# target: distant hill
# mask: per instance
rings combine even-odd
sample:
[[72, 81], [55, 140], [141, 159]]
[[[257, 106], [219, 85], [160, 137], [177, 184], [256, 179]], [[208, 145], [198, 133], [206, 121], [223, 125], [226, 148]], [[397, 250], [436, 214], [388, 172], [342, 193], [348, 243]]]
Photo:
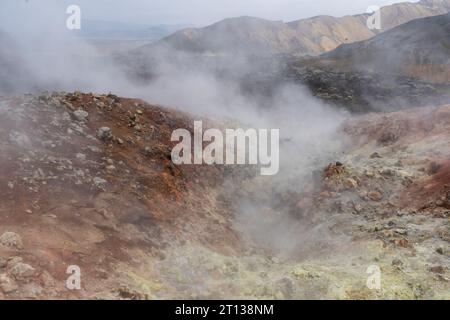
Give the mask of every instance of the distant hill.
[[84, 38], [95, 39], [126, 40], [139, 40], [143, 39], [152, 41], [156, 41], [186, 27], [186, 25], [150, 25], [118, 22], [112, 21], [88, 20], [83, 20], [82, 22], [83, 28], [80, 30], [79, 35]]
[[[179, 31], [161, 40], [157, 45], [167, 45], [183, 51], [205, 54], [233, 54], [237, 52], [262, 55], [282, 54], [297, 55], [317, 55], [334, 49], [340, 45], [368, 39], [380, 32], [376, 30], [369, 30], [366, 24], [369, 14], [359, 14], [361, 15], [347, 16], [338, 18], [329, 16], [319, 16], [286, 23], [250, 17], [242, 17], [226, 19], [204, 28], [190, 28]], [[385, 31], [414, 19], [444, 14], [450, 12], [450, 0], [423, 0], [416, 3], [399, 3], [381, 8], [382, 27], [381, 31]], [[151, 45], [143, 48], [144, 51], [152, 48]]]
[[415, 20], [383, 33], [371, 39], [355, 43], [343, 45], [321, 57], [322, 64], [333, 65], [339, 68], [365, 70], [387, 73], [397, 73], [414, 76], [421, 76], [433, 81], [450, 81], [450, 13], [441, 16], [429, 17]]

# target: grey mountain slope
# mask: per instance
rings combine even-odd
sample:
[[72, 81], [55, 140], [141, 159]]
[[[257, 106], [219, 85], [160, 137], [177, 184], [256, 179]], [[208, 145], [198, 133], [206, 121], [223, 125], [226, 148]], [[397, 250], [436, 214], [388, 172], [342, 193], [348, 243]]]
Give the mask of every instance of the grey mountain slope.
[[445, 104], [450, 102], [450, 14], [417, 19], [380, 34], [368, 40], [342, 45], [333, 51], [325, 53], [318, 57], [295, 59], [288, 63], [289, 67], [284, 75], [290, 79], [306, 84], [315, 95], [328, 101], [339, 104], [358, 112], [364, 112], [370, 110], [393, 110], [405, 107], [422, 106], [433, 104]]
[[383, 33], [369, 40], [343, 45], [332, 51], [324, 54], [322, 58], [329, 59], [333, 59], [342, 65], [346, 64], [354, 68], [363, 69], [369, 69], [387, 72], [398, 72], [402, 69], [435, 66], [441, 67], [450, 65], [450, 14], [446, 14], [440, 16], [430, 17], [414, 20], [405, 24]]

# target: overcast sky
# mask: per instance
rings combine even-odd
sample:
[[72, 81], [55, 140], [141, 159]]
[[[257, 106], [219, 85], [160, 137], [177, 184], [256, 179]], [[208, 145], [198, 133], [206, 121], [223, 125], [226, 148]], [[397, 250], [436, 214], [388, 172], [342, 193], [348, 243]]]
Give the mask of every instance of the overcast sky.
[[190, 24], [200, 26], [209, 24], [225, 18], [245, 15], [259, 17], [274, 20], [290, 21], [322, 14], [338, 16], [365, 12], [367, 7], [371, 5], [385, 5], [403, 1], [387, 0], [0, 0], [0, 15], [1, 23], [7, 22], [11, 23], [18, 22], [16, 18], [25, 12], [37, 15], [49, 9], [45, 7], [66, 6], [73, 3], [81, 6], [83, 18], [109, 21], [132, 22], [143, 24]]

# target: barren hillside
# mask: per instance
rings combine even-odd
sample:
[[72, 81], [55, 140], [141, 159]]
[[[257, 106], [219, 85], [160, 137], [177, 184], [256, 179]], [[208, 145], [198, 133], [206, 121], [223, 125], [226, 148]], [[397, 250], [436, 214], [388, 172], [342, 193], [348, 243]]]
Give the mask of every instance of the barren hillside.
[[341, 46], [335, 50], [321, 56], [324, 64], [334, 64], [338, 67], [356, 70], [368, 70], [388, 74], [402, 74], [416, 76], [434, 81], [450, 82], [450, 14], [420, 19], [412, 21], [381, 34], [369, 40]]
[[[366, 24], [368, 14], [341, 17], [321, 16], [285, 23], [249, 17], [243, 17], [227, 19], [203, 28], [189, 28], [175, 33], [160, 41], [156, 46], [167, 45], [178, 50], [187, 52], [202, 53], [217, 55], [243, 53], [260, 55], [285, 54], [301, 56], [306, 55], [317, 55], [334, 49], [340, 45], [368, 39], [379, 33], [415, 19], [448, 13], [450, 9], [450, 0], [423, 0], [416, 3], [406, 2], [383, 7], [381, 11], [382, 23], [382, 30], [369, 30]], [[143, 52], [152, 50], [154, 44], [142, 48]]]

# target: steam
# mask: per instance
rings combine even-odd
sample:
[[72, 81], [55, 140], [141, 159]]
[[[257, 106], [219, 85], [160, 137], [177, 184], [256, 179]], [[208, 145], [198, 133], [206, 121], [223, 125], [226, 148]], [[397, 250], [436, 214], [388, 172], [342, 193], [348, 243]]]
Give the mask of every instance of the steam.
[[[65, 29], [65, 7], [62, 1], [46, 1], [45, 8], [39, 1], [19, 2], [15, 0], [16, 6], [8, 6], [8, 14], [19, 22], [12, 24], [5, 18], [0, 25], [0, 40], [7, 43], [7, 47], [15, 52], [16, 65], [22, 69], [15, 69], [14, 77], [10, 77], [11, 73], [1, 69], [0, 80], [2, 94], [60, 90], [69, 91], [113, 92], [118, 95], [142, 98], [150, 102], [178, 108], [196, 115], [207, 116], [220, 120], [227, 119], [238, 120], [243, 127], [281, 129], [280, 172], [275, 178], [259, 177], [252, 190], [241, 196], [236, 189], [236, 227], [257, 244], [279, 252], [287, 253], [298, 250], [319, 238], [327, 240], [328, 229], [326, 225], [315, 226], [312, 230], [301, 217], [290, 216], [288, 208], [276, 206], [274, 196], [286, 193], [301, 193], [312, 181], [312, 173], [338, 157], [342, 146], [342, 139], [334, 134], [347, 114], [315, 99], [304, 88], [294, 84], [284, 84], [272, 89], [271, 95], [263, 96], [244, 91], [240, 84], [245, 77], [267, 67], [266, 61], [253, 61], [252, 57], [205, 57], [174, 52], [170, 47], [159, 48], [149, 47], [119, 58], [107, 55], [78, 37], [71, 31]], [[145, 73], [149, 67], [148, 77], [136, 74]], [[0, 63], [0, 69], [6, 66]]]

